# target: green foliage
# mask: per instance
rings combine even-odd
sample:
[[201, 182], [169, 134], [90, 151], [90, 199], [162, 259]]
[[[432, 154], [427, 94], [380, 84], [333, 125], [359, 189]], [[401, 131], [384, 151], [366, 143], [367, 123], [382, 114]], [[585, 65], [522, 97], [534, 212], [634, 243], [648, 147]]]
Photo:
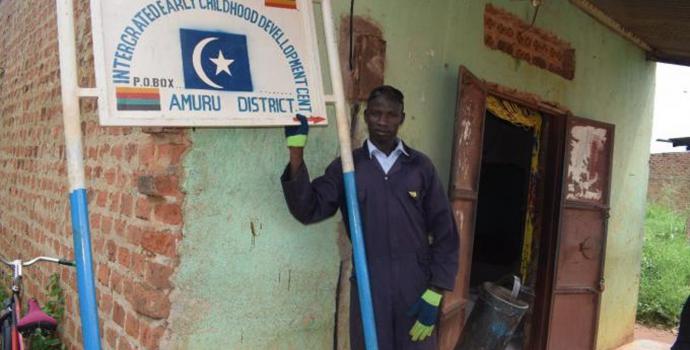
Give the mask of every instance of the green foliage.
[[7, 277], [8, 277], [4, 272], [0, 272], [0, 303], [2, 302], [9, 297], [9, 288], [10, 284]]
[[60, 284], [60, 275], [57, 273], [53, 273], [49, 278], [49, 282], [46, 288], [48, 299], [43, 308], [45, 312], [57, 320], [61, 320], [63, 318], [65, 309], [65, 299], [63, 290]]
[[[63, 290], [60, 284], [60, 279], [59, 274], [56, 273], [50, 276], [48, 284], [46, 288], [47, 296], [47, 300], [42, 308], [44, 312], [56, 319], [59, 322], [63, 318], [65, 309], [65, 300]], [[55, 332], [50, 332], [38, 329], [31, 334], [29, 338], [31, 350], [64, 350], [65, 347]]]
[[30, 350], [62, 350], [66, 349], [66, 348], [59, 338], [50, 332], [38, 329], [33, 332], [30, 336]]
[[682, 307], [690, 292], [690, 246], [686, 234], [686, 217], [678, 213], [656, 204], [649, 204], [647, 212], [645, 226], [645, 237], [643, 249], [641, 272], [640, 291], [637, 314], [638, 321], [642, 323], [655, 326], [670, 327], [677, 325]]

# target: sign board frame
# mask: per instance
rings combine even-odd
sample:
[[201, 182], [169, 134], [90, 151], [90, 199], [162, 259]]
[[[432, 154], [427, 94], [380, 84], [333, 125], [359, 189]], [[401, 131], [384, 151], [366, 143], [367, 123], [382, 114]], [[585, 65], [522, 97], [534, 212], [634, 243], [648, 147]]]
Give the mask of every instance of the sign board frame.
[[[274, 127], [298, 124], [294, 114], [301, 113], [308, 117], [309, 123], [313, 125], [328, 125], [326, 107], [329, 102], [335, 102], [334, 96], [325, 96], [321, 62], [319, 55], [313, 0], [295, 0], [302, 31], [305, 35], [302, 42], [303, 51], [299, 53], [307, 74], [311, 111], [301, 110], [290, 101], [290, 111], [279, 116], [274, 113], [261, 113], [250, 116], [241, 113], [237, 109], [212, 113], [195, 111], [183, 116], [169, 111], [117, 111], [118, 97], [115, 92], [115, 85], [112, 80], [112, 58], [106, 55], [106, 34], [104, 30], [104, 0], [91, 0], [92, 28], [96, 88], [89, 93], [82, 93], [82, 96], [93, 95], [98, 96], [99, 123], [104, 126], [159, 126], [182, 127]], [[229, 1], [220, 0], [219, 3], [237, 3], [242, 4], [255, 3], [259, 0], [241, 0]], [[159, 109], [165, 109], [166, 101], [159, 101], [164, 98], [162, 92], [158, 97]], [[156, 3], [156, 0], [141, 0], [141, 7]], [[205, 90], [188, 90], [200, 92], [201, 95], [217, 95], [218, 91], [203, 94]], [[206, 1], [194, 0], [183, 0], [187, 3], [201, 3]], [[285, 2], [285, 0], [264, 0], [268, 2]], [[283, 111], [288, 111], [285, 101], [283, 101]], [[283, 57], [282, 62], [288, 64], [287, 58]], [[264, 110], [267, 104], [264, 100]]]

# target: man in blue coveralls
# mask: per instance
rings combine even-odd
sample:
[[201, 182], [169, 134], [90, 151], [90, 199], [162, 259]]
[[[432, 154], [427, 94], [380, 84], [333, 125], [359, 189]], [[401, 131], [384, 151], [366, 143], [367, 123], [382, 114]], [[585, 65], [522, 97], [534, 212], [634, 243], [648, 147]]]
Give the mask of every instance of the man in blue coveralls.
[[[403, 94], [396, 88], [382, 85], [370, 93], [365, 114], [369, 137], [362, 147], [353, 151], [358, 196], [369, 271], [379, 349], [437, 349], [437, 337], [434, 331], [443, 292], [453, 289], [458, 266], [458, 236], [446, 193], [429, 158], [405, 144], [396, 136], [405, 119]], [[298, 116], [302, 125], [286, 128], [286, 132], [290, 161], [281, 178], [286, 201], [293, 216], [304, 224], [314, 223], [332, 216], [339, 208], [349, 232], [348, 218], [340, 159], [333, 160], [323, 175], [311, 181], [302, 156], [308, 133], [308, 125], [304, 116]], [[356, 283], [353, 278], [350, 308], [350, 336], [352, 349], [364, 349], [363, 332]]]

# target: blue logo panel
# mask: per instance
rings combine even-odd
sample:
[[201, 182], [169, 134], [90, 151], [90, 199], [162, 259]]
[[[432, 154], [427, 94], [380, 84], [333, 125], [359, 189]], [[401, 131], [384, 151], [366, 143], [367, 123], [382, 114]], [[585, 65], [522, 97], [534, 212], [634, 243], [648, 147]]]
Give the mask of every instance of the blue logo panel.
[[185, 88], [190, 89], [200, 89], [220, 91], [253, 91], [246, 36], [242, 35], [220, 32], [214, 32], [185, 29], [180, 29], [180, 36]]

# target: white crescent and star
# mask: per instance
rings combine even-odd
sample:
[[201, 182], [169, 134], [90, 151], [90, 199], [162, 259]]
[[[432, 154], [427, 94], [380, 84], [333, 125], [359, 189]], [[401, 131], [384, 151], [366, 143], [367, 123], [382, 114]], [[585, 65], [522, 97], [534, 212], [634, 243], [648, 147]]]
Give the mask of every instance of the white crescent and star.
[[232, 77], [232, 73], [230, 71], [229, 67], [234, 61], [235, 60], [225, 58], [221, 50], [218, 51], [218, 56], [215, 58], [210, 58], [210, 59], [216, 66], [216, 75], [220, 74], [221, 72], [225, 72]]
[[[198, 42], [193, 51], [192, 59], [193, 67], [196, 73], [203, 82], [210, 86], [221, 90], [223, 87], [217, 84], [206, 75], [203, 69], [201, 60], [202, 58], [202, 52], [207, 44], [218, 39], [217, 37], [209, 37]], [[209, 58], [216, 66], [216, 71], [215, 75], [225, 72], [232, 77], [229, 66], [234, 62], [234, 60], [225, 58], [220, 50], [216, 58]]]

